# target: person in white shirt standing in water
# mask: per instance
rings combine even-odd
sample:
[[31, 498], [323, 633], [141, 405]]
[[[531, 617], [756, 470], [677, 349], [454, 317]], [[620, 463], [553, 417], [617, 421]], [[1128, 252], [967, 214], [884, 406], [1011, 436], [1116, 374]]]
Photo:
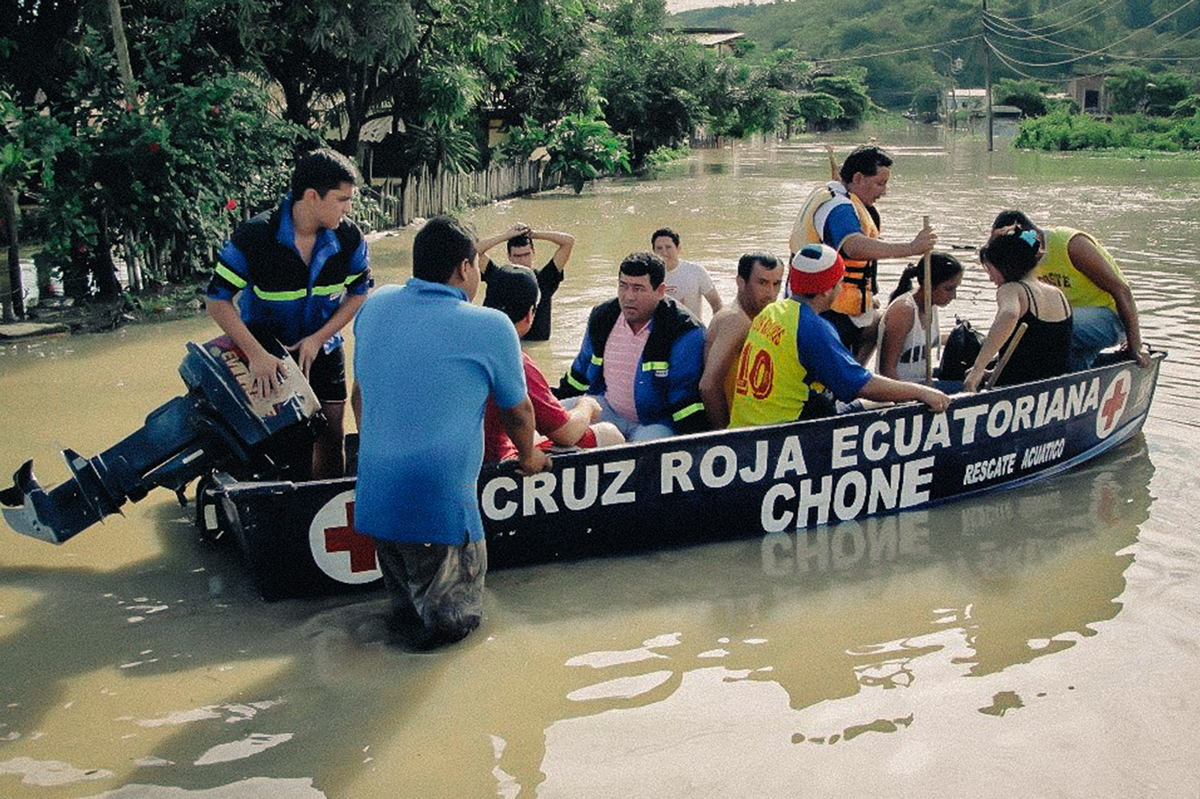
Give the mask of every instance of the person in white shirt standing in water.
[[666, 264], [666, 294], [688, 309], [698, 319], [702, 319], [702, 297], [708, 302], [714, 315], [722, 309], [722, 302], [708, 271], [700, 264], [680, 258], [681, 250], [679, 234], [669, 228], [662, 228], [652, 233], [651, 244], [653, 250]]

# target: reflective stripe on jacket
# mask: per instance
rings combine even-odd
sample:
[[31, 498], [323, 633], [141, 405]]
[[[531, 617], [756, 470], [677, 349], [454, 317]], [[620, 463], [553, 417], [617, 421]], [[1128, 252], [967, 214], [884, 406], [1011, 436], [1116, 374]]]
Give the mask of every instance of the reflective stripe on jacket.
[[[694, 316], [668, 298], [660, 302], [650, 323], [651, 328], [634, 382], [635, 402], [640, 424], [666, 423], [677, 433], [694, 432], [708, 428], [699, 391], [699, 382], [703, 367], [704, 327]], [[619, 302], [614, 299], [593, 308], [590, 315], [585, 336], [579, 354], [555, 391], [560, 399], [583, 394], [602, 395], [606, 392], [603, 371], [605, 345], [621, 312]]]
[[[346, 294], [365, 294], [370, 283], [366, 243], [355, 223], [343, 220], [336, 230], [319, 229], [309, 263], [305, 264], [296, 247], [291, 217], [291, 198], [288, 194], [277, 208], [258, 215], [239, 226], [220, 252], [206, 296], [217, 299], [231, 299], [239, 291], [243, 292], [239, 302], [242, 320], [259, 339], [276, 339], [289, 346], [318, 330], [335, 312]], [[331, 349], [342, 341], [338, 333], [327, 342], [326, 349]]]

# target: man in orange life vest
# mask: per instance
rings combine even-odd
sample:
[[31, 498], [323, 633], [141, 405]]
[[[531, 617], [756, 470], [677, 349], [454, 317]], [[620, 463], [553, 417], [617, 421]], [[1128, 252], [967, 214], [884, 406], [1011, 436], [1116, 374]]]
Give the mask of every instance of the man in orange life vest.
[[817, 188], [809, 195], [797, 216], [789, 242], [791, 252], [796, 252], [806, 244], [826, 244], [839, 251], [845, 261], [846, 273], [842, 290], [829, 311], [822, 315], [834, 325], [843, 341], [860, 363], [865, 364], [874, 350], [880, 315], [875, 306], [877, 263], [879, 259], [919, 256], [933, 249], [937, 238], [932, 228], [924, 227], [909, 243], [890, 243], [879, 240], [881, 222], [874, 203], [885, 195], [893, 161], [883, 149], [873, 145], [857, 147], [845, 160], [839, 171], [839, 178]]

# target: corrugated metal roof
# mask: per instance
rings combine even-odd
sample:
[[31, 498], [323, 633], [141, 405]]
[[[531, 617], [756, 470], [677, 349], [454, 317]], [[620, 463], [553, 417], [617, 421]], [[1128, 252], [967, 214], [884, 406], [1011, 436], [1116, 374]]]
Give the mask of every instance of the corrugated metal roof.
[[687, 33], [688, 37], [700, 44], [709, 47], [715, 46], [744, 37], [745, 33], [737, 32], [704, 32], [702, 33]]

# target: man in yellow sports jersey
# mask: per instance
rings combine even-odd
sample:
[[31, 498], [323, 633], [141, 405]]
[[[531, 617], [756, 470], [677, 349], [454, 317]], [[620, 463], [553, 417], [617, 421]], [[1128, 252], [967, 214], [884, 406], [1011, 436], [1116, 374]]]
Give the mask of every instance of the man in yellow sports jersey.
[[1073, 325], [1069, 367], [1073, 371], [1091, 368], [1100, 350], [1122, 344], [1132, 359], [1144, 368], [1150, 365], [1150, 357], [1141, 340], [1138, 313], [1129, 284], [1110, 253], [1090, 234], [1067, 227], [1038, 229], [1021, 210], [1008, 210], [1000, 213], [993, 222], [991, 239], [1014, 227], [1036, 232], [1043, 249], [1038, 265], [1041, 280], [1059, 288], [1073, 308]]
[[827, 244], [804, 245], [793, 257], [788, 278], [791, 296], [768, 305], [755, 317], [740, 355], [735, 382], [730, 427], [736, 427], [779, 423], [830, 415], [836, 412], [835, 399], [846, 403], [858, 398], [880, 401], [920, 400], [936, 412], [946, 411], [951, 398], [937, 389], [871, 374], [854, 359], [831, 323], [819, 315], [834, 303], [846, 270], [841, 256]]

